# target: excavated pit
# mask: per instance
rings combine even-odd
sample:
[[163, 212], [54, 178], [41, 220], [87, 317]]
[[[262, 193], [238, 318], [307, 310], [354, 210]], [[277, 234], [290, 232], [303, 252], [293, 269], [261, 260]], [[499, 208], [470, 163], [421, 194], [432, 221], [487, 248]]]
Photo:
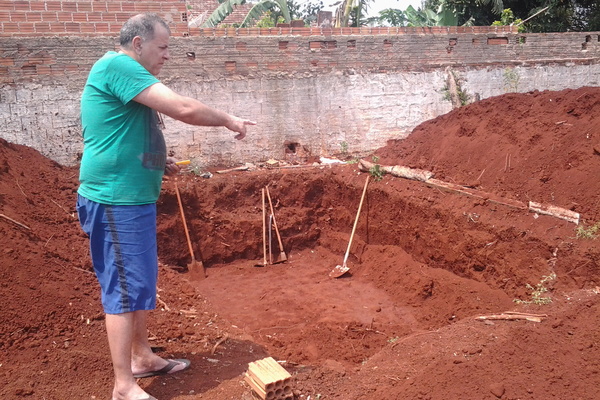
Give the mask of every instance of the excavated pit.
[[[308, 168], [291, 172], [272, 171], [242, 172], [208, 179], [185, 177], [179, 185], [195, 252], [203, 261], [209, 278], [192, 280], [193, 285], [222, 315], [280, 358], [310, 365], [326, 360], [333, 360], [351, 367], [364, 361], [385, 347], [390, 339], [439, 328], [465, 318], [511, 309], [515, 298], [527, 299], [526, 284], [555, 272], [556, 252], [560, 246], [556, 235], [573, 235], [575, 224], [551, 217], [535, 218], [535, 214], [505, 206], [491, 204], [454, 192], [444, 192], [423, 182], [410, 181], [389, 176], [369, 184], [348, 260], [349, 273], [337, 279], [330, 278], [329, 273], [344, 258], [367, 173], [359, 173], [356, 164], [340, 166]], [[167, 185], [160, 206], [159, 237], [163, 264], [185, 267], [190, 260], [176, 198]], [[263, 266], [261, 189], [269, 185], [287, 262]], [[276, 261], [280, 253], [274, 230], [270, 258]]]

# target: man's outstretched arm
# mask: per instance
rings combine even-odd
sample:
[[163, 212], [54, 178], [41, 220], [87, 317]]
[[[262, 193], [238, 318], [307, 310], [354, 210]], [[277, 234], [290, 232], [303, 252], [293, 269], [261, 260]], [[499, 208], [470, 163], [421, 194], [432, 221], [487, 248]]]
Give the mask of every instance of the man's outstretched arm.
[[246, 134], [246, 129], [247, 125], [255, 125], [256, 122], [240, 118], [229, 114], [206, 105], [198, 100], [190, 97], [180, 95], [161, 83], [157, 83], [140, 92], [133, 100], [149, 107], [172, 118], [192, 125], [205, 126], [223, 126], [234, 132], [237, 132], [236, 139], [243, 139]]

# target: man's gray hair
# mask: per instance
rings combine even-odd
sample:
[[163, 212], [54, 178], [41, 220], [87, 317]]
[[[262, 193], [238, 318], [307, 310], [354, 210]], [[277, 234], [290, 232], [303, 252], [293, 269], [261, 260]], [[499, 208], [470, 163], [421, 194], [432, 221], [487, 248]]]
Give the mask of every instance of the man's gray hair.
[[120, 45], [125, 48], [130, 47], [134, 37], [139, 36], [144, 40], [150, 40], [154, 38], [156, 24], [160, 24], [170, 33], [170, 29], [167, 23], [155, 13], [145, 13], [143, 14], [139, 14], [131, 18], [125, 22], [120, 31]]

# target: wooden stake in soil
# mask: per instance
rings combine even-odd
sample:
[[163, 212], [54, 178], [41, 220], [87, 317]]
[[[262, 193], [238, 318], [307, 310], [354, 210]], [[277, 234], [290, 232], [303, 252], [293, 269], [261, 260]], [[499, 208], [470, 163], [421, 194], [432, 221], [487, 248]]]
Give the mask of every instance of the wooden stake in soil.
[[204, 278], [206, 277], [206, 272], [203, 264], [201, 260], [196, 260], [191, 242], [189, 233], [184, 212], [182, 202], [177, 183], [175, 181], [174, 185], [181, 215], [188, 246], [191, 257], [191, 262], [188, 266], [188, 268], [192, 273]]
[[268, 199], [270, 210], [273, 220], [273, 225], [274, 225], [277, 237], [280, 250], [280, 256], [278, 261], [276, 262], [284, 262], [288, 259], [285, 253], [280, 235], [276, 221], [274, 213], [274, 210], [268, 186], [266, 186], [266, 192]]
[[267, 262], [266, 239], [266, 212], [265, 193], [265, 189], [263, 188], [261, 192], [262, 192], [262, 209], [263, 231], [263, 257], [264, 255], [263, 262], [263, 266], [267, 266]]

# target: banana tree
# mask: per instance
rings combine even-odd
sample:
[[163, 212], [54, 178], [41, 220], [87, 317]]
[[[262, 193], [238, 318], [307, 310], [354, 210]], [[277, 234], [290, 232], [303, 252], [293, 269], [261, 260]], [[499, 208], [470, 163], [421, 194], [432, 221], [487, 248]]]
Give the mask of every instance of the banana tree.
[[437, 12], [430, 9], [422, 9], [416, 10], [413, 6], [409, 6], [404, 12], [407, 22], [407, 26], [456, 26], [458, 22], [457, 12], [443, 1], [439, 7]]
[[354, 19], [353, 26], [360, 26], [362, 22], [362, 17], [363, 11], [368, 10], [368, 4], [373, 0], [344, 0], [340, 5], [336, 11], [336, 27], [345, 27], [350, 26], [350, 21], [351, 15]]
[[[288, 24], [291, 20], [289, 8], [286, 0], [261, 0], [252, 7], [240, 25], [240, 27], [250, 27], [268, 11], [279, 8], [284, 19]], [[202, 27], [210, 28], [218, 26], [228, 16], [234, 11], [234, 6], [246, 4], [247, 0], [219, 0], [220, 4], [217, 8], [202, 25]]]

